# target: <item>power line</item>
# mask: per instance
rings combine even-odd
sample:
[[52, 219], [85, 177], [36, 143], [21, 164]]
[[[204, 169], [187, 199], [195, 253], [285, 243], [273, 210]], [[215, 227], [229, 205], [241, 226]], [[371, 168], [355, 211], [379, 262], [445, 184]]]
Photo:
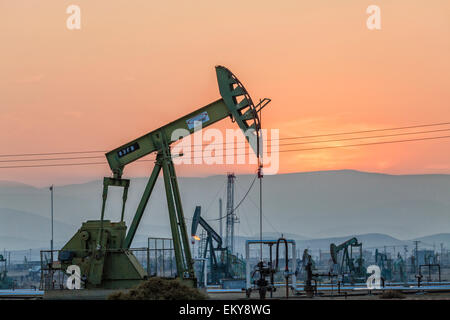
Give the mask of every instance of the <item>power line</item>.
[[[432, 140], [437, 139], [450, 138], [450, 136], [438, 136], [436, 137], [430, 137], [411, 139], [397, 140], [391, 141], [387, 141], [368, 143], [353, 144], [347, 145], [334, 146], [330, 146], [311, 148], [296, 149], [286, 150], [279, 150], [280, 153], [285, 152], [307, 151], [327, 149], [341, 148], [352, 147], [366, 146], [373, 145], [387, 144], [396, 143], [400, 143], [417, 141]], [[237, 153], [234, 155], [239, 156], [246, 155], [250, 155], [250, 153]], [[202, 157], [204, 158], [216, 158], [213, 156], [211, 157]], [[190, 158], [201, 158], [201, 157], [197, 157], [194, 156]]]
[[76, 154], [95, 153], [104, 153], [108, 151], [69, 151], [67, 152], [59, 152], [39, 153], [35, 153], [15, 154], [4, 154], [0, 155], [0, 157], [11, 157], [16, 156], [20, 157], [25, 156], [36, 156], [55, 155], [72, 154]]
[[[329, 149], [356, 147], [385, 144], [398, 143], [410, 142], [415, 141], [422, 141], [439, 139], [450, 138], [450, 136], [439, 136], [435, 137], [426, 137], [422, 138], [410, 139], [388, 141], [384, 141], [365, 143], [352, 144], [348, 145], [338, 146], [329, 146], [313, 148], [296, 149], [286, 150], [280, 150], [277, 152], [288, 152], [307, 151]], [[103, 164], [106, 162], [88, 162], [84, 163], [71, 163], [49, 164], [48, 165], [44, 164], [16, 166], [8, 166], [0, 167], [0, 169], [17, 168], [23, 168], [46, 167], [68, 166], [89, 165]], [[198, 157], [190, 157], [193, 158], [216, 158], [216, 156], [203, 156]], [[72, 159], [98, 158], [100, 157], [73, 157]], [[245, 155], [249, 155], [249, 153], [236, 153], [236, 156]], [[138, 160], [135, 162], [148, 161], [155, 161], [153, 160]], [[17, 162], [12, 160], [0, 161], [3, 162]], [[35, 160], [31, 159], [30, 161], [43, 161], [41, 160]], [[22, 161], [21, 159], [16, 161]], [[52, 160], [56, 160], [56, 159], [50, 159]], [[51, 160], [49, 159], [45, 159], [46, 160]]]
[[[314, 144], [331, 142], [335, 142], [355, 140], [360, 140], [380, 138], [409, 135], [422, 134], [450, 131], [450, 128], [446, 129], [432, 130], [427, 131], [423, 131], [404, 133], [400, 133], [384, 135], [357, 137], [337, 139], [316, 141], [300, 142], [289, 143], [279, 144], [280, 147], [284, 146], [295, 145]], [[247, 149], [246, 147], [242, 148], [243, 147], [234, 147], [230, 148], [224, 148], [220, 150], [236, 150]], [[200, 150], [195, 150], [192, 152], [200, 152]], [[272, 146], [272, 144], [268, 144], [268, 148]], [[282, 139], [274, 139], [274, 141], [280, 140]], [[208, 146], [212, 144], [208, 144]], [[271, 142], [273, 141], [268, 140]], [[196, 145], [199, 146], [201, 145]]]
[[[440, 123], [436, 123], [419, 125], [409, 126], [395, 127], [375, 129], [368, 130], [354, 131], [336, 133], [332, 133], [313, 135], [286, 137], [279, 138], [273, 140], [291, 140], [298, 139], [315, 138], [332, 136], [347, 135], [376, 132], [386, 131], [401, 130], [417, 128], [437, 126], [450, 125], [450, 122], [444, 122]], [[212, 143], [207, 145], [227, 144], [231, 144], [235, 142], [227, 142], [225, 143]], [[195, 144], [192, 146], [201, 146], [204, 144]], [[441, 131], [450, 130], [448, 128]], [[403, 133], [406, 134], [415, 134], [413, 133]], [[245, 143], [245, 141], [241, 142], [236, 143]], [[431, 132], [437, 132], [435, 131], [428, 131]], [[440, 131], [442, 130], [438, 130], [436, 131]]]
[[281, 144], [279, 146], [295, 145], [304, 144], [313, 144], [317, 143], [334, 142], [344, 141], [357, 140], [379, 138], [408, 135], [421, 134], [440, 132], [450, 131], [450, 128], [446, 129], [433, 130], [425, 131], [414, 132], [404, 133], [400, 133], [384, 135], [371, 136], [361, 137], [356, 137], [339, 139], [327, 140], [316, 141], [306, 142], [297, 142], [293, 143]]
[[[437, 126], [446, 125], [450, 124], [450, 123], [437, 123], [439, 124], [434, 124], [411, 126], [405, 127], [389, 128], [368, 130], [336, 133], [304, 136], [284, 137], [276, 139], [266, 140], [263, 142], [274, 141], [291, 140], [308, 138], [325, 137], [329, 136], [348, 135], [354, 134], [376, 132], [397, 130], [424, 127]], [[286, 145], [299, 144], [306, 144], [315, 143], [330, 142], [363, 139], [376, 138], [396, 136], [426, 133], [440, 132], [445, 131], [449, 131], [450, 127], [446, 129], [431, 130], [425, 131], [411, 132], [383, 135], [364, 137], [360, 137], [344, 138], [333, 140], [325, 140], [302, 142], [284, 144], [280, 144], [280, 146]], [[234, 144], [234, 140], [233, 142], [215, 143], [208, 143], [207, 146], [215, 145], [219, 145]], [[193, 144], [189, 146], [197, 147], [196, 146], [202, 147], [206, 144]], [[235, 144], [245, 144], [247, 141], [239, 141]]]
[[75, 166], [84, 165], [88, 165], [107, 164], [104, 162], [91, 162], [89, 163], [74, 163], [58, 164], [40, 165], [29, 165], [11, 166], [6, 166], [0, 167], [0, 169], [15, 168], [26, 168], [45, 167], [49, 167], [68, 166]]
[[[384, 131], [400, 130], [416, 128], [447, 125], [450, 125], [450, 122], [444, 122], [440, 123], [437, 123], [408, 126], [396, 127], [376, 129], [357, 131], [344, 132], [313, 135], [301, 136], [287, 137], [283, 137], [276, 140], [287, 140], [308, 138], [323, 137], [331, 136], [346, 135], [362, 133], [366, 133]], [[88, 151], [75, 151], [59, 152], [37, 153], [8, 154], [0, 154], [0, 157], [11, 157], [34, 156], [58, 155], [69, 154], [75, 154], [98, 153], [105, 153], [109, 150], [97, 150], [99, 151], [91, 150]], [[235, 143], [233, 142], [223, 143], [226, 144]], [[203, 146], [201, 145], [193, 145], [196, 146]], [[240, 143], [246, 143], [244, 142], [237, 142]], [[210, 145], [215, 145], [213, 144], [207, 144]], [[221, 144], [220, 142], [216, 144]]]
[[361, 146], [378, 145], [385, 144], [400, 143], [418, 141], [432, 140], [437, 139], [450, 138], [450, 136], [439, 136], [435, 137], [430, 137], [413, 139], [409, 139], [390, 141], [377, 142], [369, 143], [354, 144], [350, 145], [338, 146], [332, 146], [313, 148], [299, 149], [285, 150], [281, 150], [278, 152], [283, 152], [304, 151], [316, 150], [325, 149], [339, 148], [352, 147], [357, 147]]
[[256, 180], [257, 176], [256, 174], [255, 177], [252, 182], [247, 191], [243, 197], [238, 204], [234, 207], [230, 213], [226, 215], [221, 218], [215, 219], [209, 219], [206, 221], [218, 221], [227, 217], [231, 215], [236, 211], [246, 198], [251, 190]]
[[[6, 166], [0, 167], [0, 169], [15, 168], [25, 168], [44, 167], [51, 167], [68, 166], [72, 166], [91, 165], [98, 165], [102, 164], [104, 165], [108, 163], [104, 161], [105, 162], [96, 162], [76, 163], [71, 163], [51, 164], [46, 165], [48, 164], [39, 165], [41, 164], [34, 165], [30, 165], [10, 166]], [[145, 162], [154, 161], [157, 159], [148, 159], [144, 160], [138, 160], [135, 162]]]
[[[365, 146], [398, 143], [432, 140], [439, 139], [450, 138], [450, 136], [438, 136], [436, 137], [431, 137], [411, 139], [398, 140], [368, 143], [352, 144], [348, 145], [334, 146], [330, 146], [311, 148], [295, 149], [287, 150], [283, 150], [277, 151], [281, 153], [286, 152], [291, 152], [308, 151], [328, 149]], [[104, 164], [107, 162], [98, 162], [94, 163], [78, 163], [60, 164], [38, 165], [12, 166], [6, 166], [0, 167], [0, 169], [15, 168], [20, 168], [43, 167], [68, 166], [87, 165], [91, 165]], [[216, 158], [215, 156], [211, 156], [205, 157], [206, 156], [196, 157], [192, 157], [193, 158], [204, 158], [202, 159], [211, 158]], [[250, 155], [250, 153], [236, 153], [235, 156], [246, 155]], [[138, 160], [135, 162], [154, 161], [156, 160]]]
[[437, 126], [446, 125], [450, 125], [450, 122], [441, 122], [443, 123], [439, 123], [427, 124], [410, 126], [396, 127], [377, 129], [366, 130], [360, 131], [345, 132], [337, 133], [326, 134], [314, 135], [306, 136], [288, 137], [280, 139], [281, 140], [296, 139], [304, 138], [323, 137], [328, 136], [345, 135], [361, 133], [366, 133], [383, 131], [400, 130], [416, 128], [425, 127]]
[[104, 159], [104, 156], [89, 156], [87, 157], [75, 157], [55, 158], [51, 158], [31, 159], [20, 159], [4, 160], [0, 160], [0, 163], [11, 162], [26, 162], [43, 161], [47, 161], [64, 160], [91, 159]]
[[[266, 221], [276, 233], [280, 233], [280, 234], [282, 233], [277, 230], [266, 216], [266, 215], [263, 214], [263, 217]], [[250, 201], [255, 207], [255, 208], [259, 210], [259, 206], [257, 205], [256, 204], [253, 200], [251, 196], [249, 194], [248, 198]], [[239, 186], [238, 186], [239, 188], [241, 187]]]
[[[301, 142], [288, 143], [284, 144], [279, 144], [279, 146], [297, 145], [312, 144], [332, 142], [348, 141], [353, 140], [359, 140], [379, 138], [398, 136], [408, 135], [423, 134], [441, 132], [446, 131], [450, 131], [450, 128], [446, 129], [443, 129], [403, 133], [399, 133], [393, 134], [372, 136], [358, 137], [347, 138], [317, 141]], [[103, 159], [105, 156], [91, 156], [87, 157], [76, 157], [54, 158], [26, 159], [18, 159], [0, 160], [0, 163], [17, 162], [26, 162], [45, 161], [66, 160], [99, 159]], [[223, 150], [238, 150], [247, 149], [247, 147], [237, 147], [227, 148], [220, 149]], [[195, 146], [204, 146], [202, 145], [192, 145]], [[273, 146], [271, 144], [267, 146]], [[196, 153], [196, 150], [192, 151]]]

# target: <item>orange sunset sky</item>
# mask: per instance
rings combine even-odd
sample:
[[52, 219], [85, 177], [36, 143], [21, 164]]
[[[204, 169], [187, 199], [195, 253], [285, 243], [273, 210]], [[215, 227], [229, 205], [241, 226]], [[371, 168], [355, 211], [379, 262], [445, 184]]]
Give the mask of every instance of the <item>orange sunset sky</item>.
[[[220, 64], [228, 67], [240, 78], [254, 99], [269, 97], [273, 101], [263, 112], [263, 127], [280, 129], [280, 137], [298, 136], [424, 124], [450, 121], [450, 2], [446, 0], [397, 0], [237, 1], [59, 0], [0, 0], [0, 154], [11, 154], [98, 150], [110, 150], [219, 98], [214, 66]], [[396, 174], [450, 173], [450, 138], [430, 141], [286, 153], [280, 155], [280, 173], [323, 170], [349, 169]], [[61, 167], [0, 169], [0, 180], [18, 181], [39, 186], [89, 181], [110, 174], [106, 165]], [[255, 166], [205, 166], [178, 167], [178, 174], [186, 176], [221, 174], [233, 170], [238, 173], [253, 172]], [[66, 9], [71, 3], [81, 7], [81, 30], [68, 30]], [[370, 30], [366, 27], [367, 7], [374, 4], [381, 8], [381, 30]], [[128, 176], [149, 176], [151, 162], [132, 164], [124, 173]], [[236, 128], [227, 118], [215, 128]], [[3, 162], [0, 166], [16, 165], [20, 163]], [[446, 132], [421, 136], [450, 135]]]

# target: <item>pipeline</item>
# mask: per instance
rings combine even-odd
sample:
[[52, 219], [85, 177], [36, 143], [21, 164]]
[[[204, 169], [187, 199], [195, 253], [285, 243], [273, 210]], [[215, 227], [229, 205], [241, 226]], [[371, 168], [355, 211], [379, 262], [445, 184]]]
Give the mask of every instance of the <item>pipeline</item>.
[[288, 243], [286, 239], [282, 236], [277, 240], [276, 247], [276, 263], [275, 268], [278, 272], [279, 260], [279, 246], [280, 242], [284, 242], [285, 246], [285, 270], [284, 274], [286, 283], [286, 298], [290, 297], [289, 296], [289, 276], [288, 251]]

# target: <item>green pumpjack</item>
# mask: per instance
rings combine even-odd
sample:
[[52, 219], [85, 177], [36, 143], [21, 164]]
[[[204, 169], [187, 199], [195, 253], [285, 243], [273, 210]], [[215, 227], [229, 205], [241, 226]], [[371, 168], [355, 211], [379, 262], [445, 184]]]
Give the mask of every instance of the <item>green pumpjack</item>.
[[[347, 275], [348, 279], [341, 279], [345, 282], [353, 283], [356, 281], [366, 278], [366, 271], [364, 267], [364, 261], [362, 253], [362, 243], [358, 242], [357, 238], [352, 238], [339, 245], [331, 244], [330, 247], [330, 253], [333, 263], [338, 265], [338, 274], [342, 276]], [[358, 257], [355, 259], [353, 256], [353, 248], [357, 248], [359, 252]], [[338, 261], [338, 256], [339, 252], [343, 252], [342, 253], [341, 261]]]
[[[246, 89], [233, 73], [223, 66], [216, 66], [216, 74], [221, 98], [193, 112], [106, 153], [106, 158], [114, 176], [104, 178], [101, 215], [100, 220], [86, 221], [59, 253], [59, 268], [65, 272], [70, 265], [78, 265], [84, 289], [127, 289], [135, 286], [149, 277], [130, 249], [131, 245], [160, 172], [162, 171], [166, 195], [178, 278], [194, 288], [197, 282], [192, 259], [177, 179], [170, 148], [171, 144], [196, 131], [200, 122], [203, 129], [228, 117], [238, 124], [255, 153], [259, 156], [260, 150], [259, 142], [260, 124], [258, 114], [271, 100], [266, 98], [262, 100], [255, 106]], [[130, 180], [121, 178], [125, 166], [151, 153], [157, 153], [154, 167], [128, 231], [124, 221], [125, 206]], [[109, 186], [123, 188], [121, 218], [119, 222], [105, 221], [105, 210]], [[184, 129], [182, 135], [176, 135], [180, 129]]]

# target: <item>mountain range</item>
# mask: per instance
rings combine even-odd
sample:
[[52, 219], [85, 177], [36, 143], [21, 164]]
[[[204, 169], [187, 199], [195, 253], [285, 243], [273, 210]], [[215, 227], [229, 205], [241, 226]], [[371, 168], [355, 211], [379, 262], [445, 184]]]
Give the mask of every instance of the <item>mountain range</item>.
[[[266, 175], [263, 180], [263, 227], [267, 237], [276, 238], [282, 235], [297, 240], [300, 247], [325, 248], [332, 242], [338, 243], [356, 234], [366, 247], [411, 245], [414, 239], [422, 241], [423, 245], [450, 246], [450, 175], [392, 175], [345, 170], [313, 172]], [[27, 250], [31, 248], [48, 248], [50, 239], [50, 192], [48, 188], [40, 188], [8, 181], [0, 181], [0, 248], [8, 250]], [[85, 183], [59, 186], [54, 186], [54, 225], [55, 247], [60, 247], [74, 234], [84, 221], [100, 218], [102, 181], [97, 180]], [[188, 229], [195, 206], [202, 205], [202, 215], [217, 231], [219, 227], [219, 198], [223, 199], [223, 214], [225, 214], [226, 190], [226, 175], [195, 178], [181, 176], [178, 180]], [[259, 237], [259, 188], [257, 183], [252, 184], [254, 175], [238, 175], [235, 181], [235, 205], [241, 203], [236, 210], [239, 221], [235, 227], [235, 234], [242, 239]], [[165, 193], [162, 181], [159, 177], [132, 246], [145, 246], [147, 237], [170, 237], [170, 232]], [[148, 178], [132, 178], [126, 209], [125, 220], [129, 226]], [[109, 188], [106, 219], [116, 220], [120, 217], [121, 189]]]

